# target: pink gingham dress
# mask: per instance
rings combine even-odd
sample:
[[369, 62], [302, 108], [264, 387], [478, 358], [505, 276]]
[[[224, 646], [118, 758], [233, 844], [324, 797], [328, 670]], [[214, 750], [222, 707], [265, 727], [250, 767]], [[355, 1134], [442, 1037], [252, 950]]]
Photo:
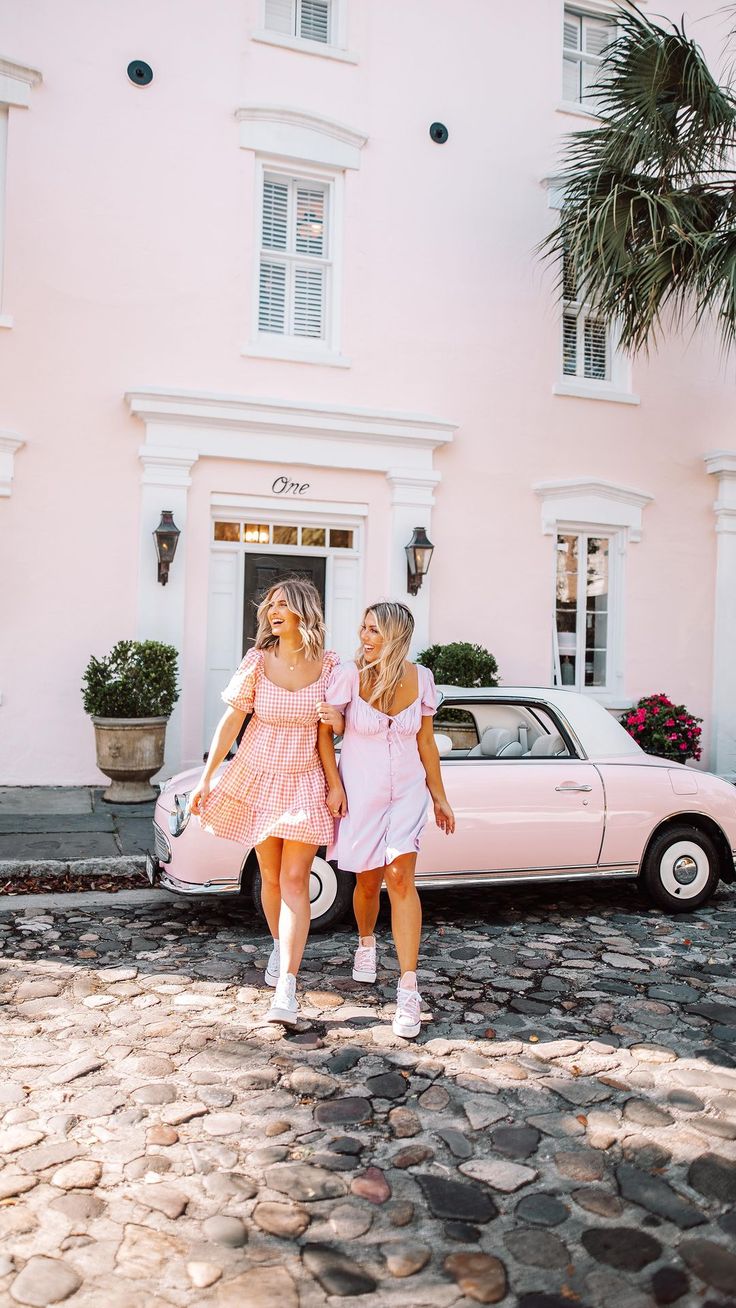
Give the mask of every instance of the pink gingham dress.
[[252, 847], [271, 836], [317, 845], [330, 844], [334, 834], [334, 820], [326, 808], [326, 782], [317, 750], [318, 701], [325, 700], [327, 683], [339, 664], [339, 656], [332, 651], [325, 652], [321, 674], [315, 683], [293, 691], [278, 686], [266, 676], [262, 650], [250, 649], [221, 696], [224, 702], [243, 712], [253, 714], [235, 756], [207, 798], [201, 813], [201, 826], [220, 837], [237, 841]]
[[335, 839], [328, 851], [328, 858], [336, 860], [340, 869], [355, 872], [384, 867], [403, 854], [419, 851], [421, 834], [427, 821], [430, 797], [417, 743], [417, 736], [424, 716], [434, 716], [438, 701], [433, 676], [429, 669], [417, 664], [418, 694], [412, 704], [393, 716], [387, 715], [361, 698], [359, 673], [355, 663], [346, 663], [337, 670], [327, 691], [326, 701], [345, 714], [345, 727], [340, 755], [339, 770], [347, 796], [347, 816], [338, 820]]

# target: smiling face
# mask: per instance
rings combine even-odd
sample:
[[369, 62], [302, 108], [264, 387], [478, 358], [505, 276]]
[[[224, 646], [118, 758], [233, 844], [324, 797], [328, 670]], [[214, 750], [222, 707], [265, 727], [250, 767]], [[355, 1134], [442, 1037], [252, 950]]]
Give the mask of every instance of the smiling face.
[[279, 588], [272, 594], [267, 611], [267, 616], [271, 631], [277, 637], [298, 635], [299, 620], [297, 615], [289, 608], [283, 590]]
[[374, 663], [379, 660], [385, 643], [384, 637], [379, 630], [375, 613], [370, 609], [365, 615], [360, 631], [359, 636], [362, 649], [367, 663]]

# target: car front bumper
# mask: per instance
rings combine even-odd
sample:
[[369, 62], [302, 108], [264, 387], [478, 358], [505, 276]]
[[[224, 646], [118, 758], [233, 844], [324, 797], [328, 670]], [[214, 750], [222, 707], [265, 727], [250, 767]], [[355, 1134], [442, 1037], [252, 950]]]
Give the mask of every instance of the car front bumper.
[[189, 896], [206, 895], [236, 895], [240, 893], [240, 877], [227, 879], [211, 880], [202, 883], [196, 882], [185, 882], [173, 876], [165, 865], [160, 862], [155, 853], [147, 852], [145, 861], [147, 877], [151, 885], [175, 893]]

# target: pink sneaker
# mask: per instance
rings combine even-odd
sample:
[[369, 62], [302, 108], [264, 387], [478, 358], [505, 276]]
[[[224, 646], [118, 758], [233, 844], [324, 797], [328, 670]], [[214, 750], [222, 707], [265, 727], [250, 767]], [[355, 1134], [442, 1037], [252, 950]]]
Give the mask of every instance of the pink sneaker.
[[362, 938], [355, 952], [352, 975], [353, 979], [360, 982], [374, 983], [376, 979], [377, 961], [377, 954], [375, 936], [371, 946], [363, 945], [362, 940], [369, 938]]
[[404, 988], [399, 981], [397, 988], [397, 997], [396, 1012], [393, 1020], [392, 1027], [394, 1034], [407, 1039], [411, 1039], [417, 1036], [421, 1027], [421, 996], [416, 988]]

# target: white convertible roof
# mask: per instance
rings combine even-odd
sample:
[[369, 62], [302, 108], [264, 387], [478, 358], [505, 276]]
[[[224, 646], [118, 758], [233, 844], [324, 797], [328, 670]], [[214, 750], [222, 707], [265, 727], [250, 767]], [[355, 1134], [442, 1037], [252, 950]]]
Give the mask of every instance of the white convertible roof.
[[578, 738], [586, 754], [591, 758], [646, 756], [635, 741], [613, 716], [597, 701], [576, 691], [563, 688], [506, 686], [500, 687], [461, 687], [441, 684], [438, 688], [444, 698], [459, 702], [482, 702], [523, 700], [549, 705], [564, 721]]

